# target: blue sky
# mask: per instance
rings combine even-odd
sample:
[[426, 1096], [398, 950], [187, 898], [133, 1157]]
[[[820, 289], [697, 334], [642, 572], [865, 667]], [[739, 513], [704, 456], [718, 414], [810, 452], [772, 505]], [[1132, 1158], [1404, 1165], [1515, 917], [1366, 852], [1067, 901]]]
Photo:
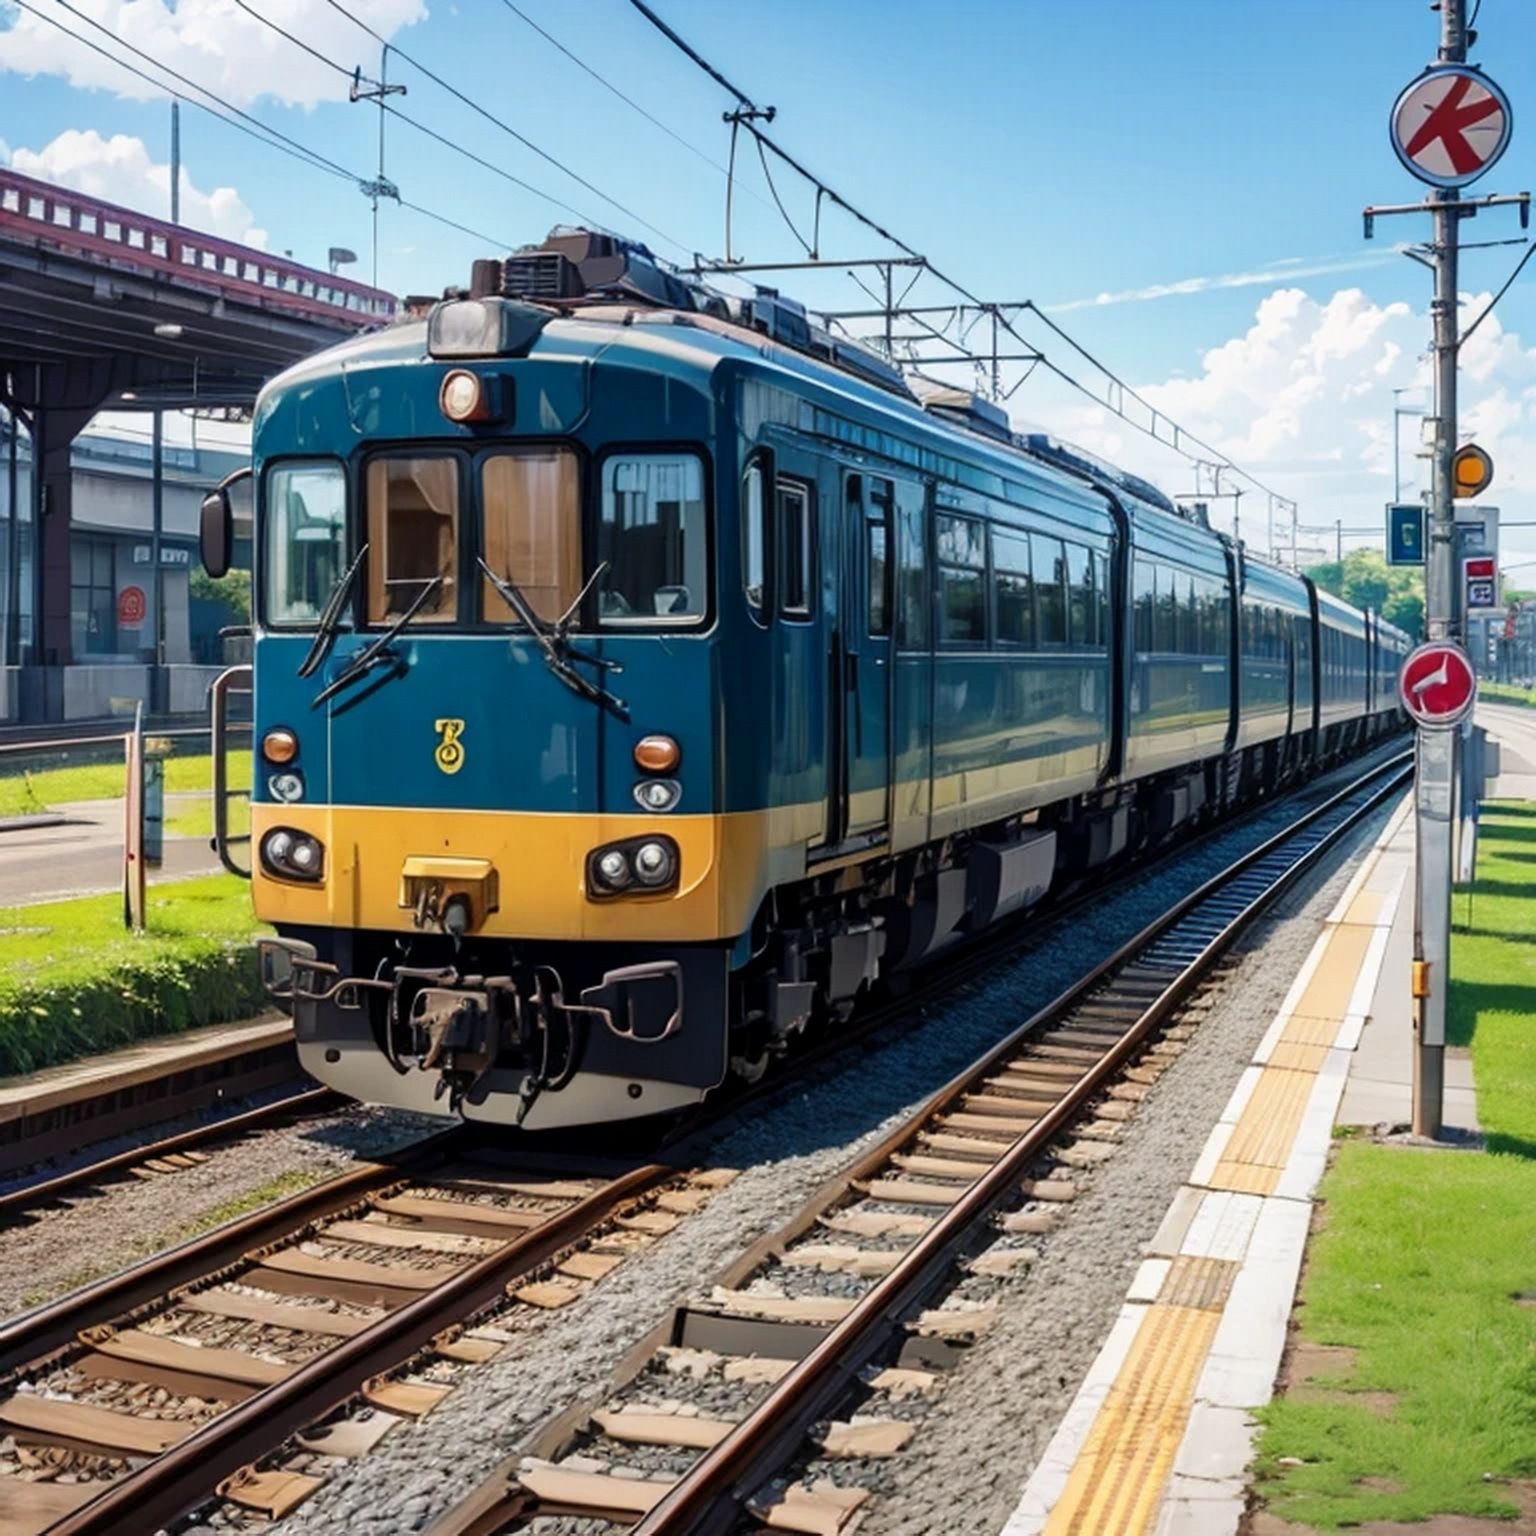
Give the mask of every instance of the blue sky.
[[[1415, 354], [1424, 344], [1428, 275], [1389, 246], [1427, 235], [1427, 220], [1385, 221], [1373, 245], [1361, 239], [1360, 208], [1421, 195], [1390, 151], [1385, 124], [1394, 95], [1432, 57], [1438, 23], [1422, 0], [1188, 0], [1175, 8], [1133, 0], [952, 0], [941, 8], [911, 0], [656, 0], [658, 10], [755, 100], [778, 107], [773, 135], [860, 206], [986, 297], [1037, 299], [1095, 354], [1285, 493], [1303, 499], [1305, 522], [1377, 521], [1390, 483], [1391, 390], [1415, 384]], [[695, 147], [683, 147], [558, 52], [501, 0], [343, 0], [343, 4], [629, 210], [625, 215], [394, 58], [389, 77], [410, 87], [400, 109], [586, 214], [645, 238], [666, 257], [720, 253], [723, 204], [727, 98], [621, 0], [517, 0], [518, 7]], [[16, 164], [152, 209], [168, 154], [167, 99], [0, 0], [0, 137]], [[223, 0], [71, 0], [108, 29], [111, 40], [49, 0], [28, 1], [117, 53], [128, 39], [352, 170], [374, 173], [378, 113], [345, 100], [346, 82]], [[188, 216], [322, 264], [328, 245], [351, 245], [366, 279], [371, 261], [369, 205], [355, 189], [262, 147], [201, 112], [182, 109]], [[570, 215], [391, 121], [386, 170], [405, 196], [504, 242], [532, 241]], [[1502, 303], [1468, 392], [1473, 424], [1497, 443], [1503, 506], [1536, 493], [1535, 357], [1516, 335], [1536, 332], [1532, 285], [1522, 281]], [[1536, 52], [1536, 7], [1523, 0], [1483, 0], [1477, 58], [1515, 99], [1512, 150], [1476, 190], [1513, 192], [1536, 183], [1536, 141], [1521, 133], [1522, 102]], [[463, 278], [483, 243], [386, 205], [378, 251], [380, 284], [397, 291], [434, 291]], [[1010, 403], [1021, 420], [1046, 420], [1186, 491], [1191, 473], [1174, 457], [1078, 407], [1061, 388], [1031, 380]], [[323, 0], [247, 0], [342, 65], [377, 74], [378, 46]], [[797, 254], [749, 155], [737, 199], [737, 252], [759, 260]], [[1472, 295], [1498, 286], [1519, 252], [1503, 248], [1467, 255], [1463, 286]], [[821, 247], [837, 256], [881, 255], [880, 241], [826, 213]], [[781, 283], [819, 304], [860, 302], [847, 280], [820, 275]], [[1513, 213], [1491, 213], [1465, 226], [1469, 240], [1518, 235]], [[1167, 296], [1083, 302], [1235, 275], [1249, 280]], [[777, 181], [794, 221], [808, 229], [812, 202], [787, 173]]]

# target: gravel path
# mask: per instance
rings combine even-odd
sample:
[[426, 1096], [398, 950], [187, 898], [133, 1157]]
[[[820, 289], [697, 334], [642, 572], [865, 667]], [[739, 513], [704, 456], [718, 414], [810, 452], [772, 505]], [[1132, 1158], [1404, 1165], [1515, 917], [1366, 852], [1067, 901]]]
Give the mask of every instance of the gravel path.
[[[442, 1127], [442, 1122], [392, 1111], [352, 1106], [317, 1119], [248, 1134], [244, 1139], [209, 1150], [205, 1163], [142, 1181], [132, 1178], [65, 1198], [27, 1224], [5, 1229], [0, 1270], [0, 1317], [31, 1307], [111, 1273], [190, 1234], [344, 1169], [358, 1158], [375, 1156]], [[151, 1133], [158, 1136], [186, 1127], [174, 1122]], [[115, 1149], [104, 1144], [92, 1157]]]
[[[1217, 838], [1159, 877], [1140, 880], [1026, 946], [888, 1045], [864, 1049], [851, 1064], [825, 1067], [816, 1082], [799, 1079], [722, 1134], [709, 1160], [744, 1171], [738, 1179], [668, 1237], [628, 1261], [575, 1305], [539, 1317], [505, 1356], [469, 1373], [457, 1390], [426, 1418], [396, 1428], [370, 1457], [348, 1465], [285, 1523], [292, 1536], [315, 1536], [338, 1529], [380, 1536], [423, 1529], [547, 1418], [605, 1387], [620, 1356], [756, 1237], [784, 1222], [814, 1190], [913, 1110], [930, 1092], [1186, 892], [1298, 816], [1294, 799]], [[976, 1440], [992, 1451], [993, 1466], [979, 1460], [969, 1437], [964, 1379], [955, 1378], [943, 1406], [955, 1459], [964, 1447], [968, 1481], [995, 1475], [998, 1487], [961, 1513], [954, 1504], [955, 1462], [938, 1459], [931, 1468], [943, 1482], [943, 1518], [907, 1526], [910, 1530], [994, 1529], [1055, 1423], [1118, 1306], [1140, 1251], [1194, 1157], [1318, 928], [1325, 905], [1277, 929], [1278, 948], [1257, 957], [1221, 1024], [1161, 1082], [1126, 1146], [1078, 1203], [1040, 1268], [1041, 1321], [1022, 1343], [993, 1342], [976, 1355], [983, 1404], [994, 1399], [1001, 1423]], [[1315, 785], [1306, 803], [1325, 797]]]

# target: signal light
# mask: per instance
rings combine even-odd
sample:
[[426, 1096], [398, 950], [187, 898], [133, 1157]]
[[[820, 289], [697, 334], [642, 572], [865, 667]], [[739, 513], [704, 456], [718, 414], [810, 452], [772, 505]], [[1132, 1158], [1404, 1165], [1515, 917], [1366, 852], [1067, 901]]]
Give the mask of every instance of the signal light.
[[588, 899], [612, 898], [630, 892], [635, 894], [656, 893], [675, 886], [680, 875], [680, 851], [671, 837], [657, 835], [629, 839], [592, 850], [586, 858]]

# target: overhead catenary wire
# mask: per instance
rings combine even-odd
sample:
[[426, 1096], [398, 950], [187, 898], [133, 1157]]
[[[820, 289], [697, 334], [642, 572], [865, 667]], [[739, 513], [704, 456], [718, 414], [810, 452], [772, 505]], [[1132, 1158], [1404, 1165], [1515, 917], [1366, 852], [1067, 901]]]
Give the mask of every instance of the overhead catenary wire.
[[[381, 110], [418, 132], [521, 189], [584, 222], [601, 228], [601, 223], [568, 202], [495, 164], [388, 102], [380, 100]], [[349, 81], [357, 79], [357, 73], [262, 13], [246, 0], [233, 0], [239, 8], [304, 52]]]
[[723, 175], [729, 174], [725, 167], [617, 86], [548, 31], [511, 0], [501, 0], [505, 7], [542, 37], [585, 73], [659, 129], [706, 164]]
[[[1093, 402], [1157, 442], [1198, 462], [1190, 444], [1278, 504], [1294, 508], [1294, 500], [1275, 491], [1220, 450], [1182, 427], [1116, 375], [1030, 301], [1014, 307], [989, 304], [843, 196], [781, 146], [753, 118], [759, 111], [755, 102], [666, 23], [645, 0], [629, 0], [633, 8], [695, 64], [725, 89], [745, 111], [729, 115], [735, 132], [738, 126], [752, 135], [761, 149], [771, 153], [817, 189], [818, 194], [909, 258], [921, 262], [923, 269], [974, 307], [988, 311], [1009, 335], [1039, 356], [1037, 363]], [[1123, 400], [1130, 399], [1147, 412], [1147, 423], [1140, 422], [1112, 400], [1105, 399], [1046, 355], [1019, 330], [1008, 309], [1028, 309], [1102, 375]], [[1156, 430], [1162, 422], [1173, 432], [1173, 441]], [[943, 338], [952, 345], [961, 346], [951, 338]], [[795, 237], [805, 243], [791, 224]]]
[[473, 111], [565, 175], [632, 220], [679, 250], [687, 251], [685, 245], [586, 178], [415, 57], [387, 40], [369, 24], [337, 0], [326, 0], [327, 4], [372, 38]]
[[[64, 8], [111, 37], [161, 71], [208, 100], [204, 101], [177, 89], [69, 27], [27, 0], [15, 0], [16, 5], [81, 45], [175, 99], [200, 110], [260, 143], [308, 166], [361, 187], [367, 178], [253, 117], [218, 94], [165, 65], [150, 54], [127, 43], [64, 0], [57, 0]], [[399, 206], [491, 246], [508, 244], [425, 206], [401, 198]]]

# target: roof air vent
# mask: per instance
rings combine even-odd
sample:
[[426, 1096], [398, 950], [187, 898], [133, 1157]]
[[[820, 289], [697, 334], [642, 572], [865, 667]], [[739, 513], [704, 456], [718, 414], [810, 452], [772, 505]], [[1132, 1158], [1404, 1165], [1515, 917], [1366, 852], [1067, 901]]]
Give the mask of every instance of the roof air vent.
[[1011, 443], [1013, 439], [1009, 418], [1001, 407], [979, 395], [959, 388], [939, 388], [930, 390], [921, 397], [924, 408], [934, 414], [957, 422], [977, 432], [1000, 441]]

